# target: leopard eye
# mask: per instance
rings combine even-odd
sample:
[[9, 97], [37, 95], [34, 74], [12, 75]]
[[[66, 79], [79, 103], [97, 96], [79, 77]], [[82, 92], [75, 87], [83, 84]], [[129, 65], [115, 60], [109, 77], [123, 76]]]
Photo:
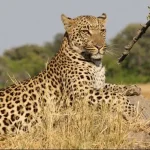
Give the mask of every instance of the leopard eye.
[[106, 32], [106, 29], [102, 28], [101, 31], [102, 32]]
[[90, 31], [88, 30], [81, 30], [81, 33], [89, 35], [91, 35]]

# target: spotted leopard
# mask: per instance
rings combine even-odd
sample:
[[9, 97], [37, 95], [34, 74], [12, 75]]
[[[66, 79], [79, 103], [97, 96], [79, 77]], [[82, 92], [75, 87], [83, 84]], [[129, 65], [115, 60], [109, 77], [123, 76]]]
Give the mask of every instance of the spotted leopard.
[[50, 107], [51, 101], [55, 102], [56, 107], [63, 103], [64, 105], [69, 107], [73, 105], [76, 100], [83, 99], [90, 105], [100, 106], [102, 102], [107, 103], [107, 104], [112, 103], [112, 109], [117, 110], [118, 106], [121, 106], [121, 111], [124, 116], [133, 116], [135, 112], [135, 106], [131, 104], [126, 95], [136, 95], [140, 94], [140, 89], [135, 86], [114, 85], [105, 83], [105, 69], [102, 65], [102, 60], [104, 53], [105, 55], [106, 47], [105, 41], [106, 35], [106, 28], [105, 26], [107, 18], [106, 14], [103, 13], [100, 17], [88, 16], [80, 16], [73, 19], [62, 15], [61, 18], [66, 32], [65, 32], [61, 46], [60, 50], [56, 55], [47, 65], [45, 69], [36, 76], [27, 80], [22, 81], [17, 84], [13, 84], [5, 89], [0, 89], [0, 134], [13, 133], [18, 133], [26, 131], [30, 131], [31, 128], [41, 120], [42, 112], [43, 108]]

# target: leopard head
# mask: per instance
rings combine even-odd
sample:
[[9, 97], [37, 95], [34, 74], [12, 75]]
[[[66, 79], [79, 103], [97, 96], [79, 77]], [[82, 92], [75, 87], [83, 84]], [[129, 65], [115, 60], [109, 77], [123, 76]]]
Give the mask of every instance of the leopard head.
[[80, 16], [73, 19], [68, 17], [63, 14], [61, 16], [62, 21], [64, 25], [64, 27], [68, 36], [69, 41], [69, 45], [73, 48], [72, 49], [81, 54], [87, 54], [90, 58], [92, 60], [101, 60], [105, 52], [106, 44], [105, 45], [106, 31], [106, 21], [107, 17], [105, 13], [102, 14], [102, 15], [98, 17], [90, 16]]

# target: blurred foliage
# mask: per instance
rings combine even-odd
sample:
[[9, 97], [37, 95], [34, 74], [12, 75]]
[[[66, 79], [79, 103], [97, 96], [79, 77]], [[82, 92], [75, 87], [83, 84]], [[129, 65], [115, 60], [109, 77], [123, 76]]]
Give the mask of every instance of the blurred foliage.
[[[108, 52], [105, 56], [103, 62], [106, 68], [106, 73], [107, 79], [106, 77], [107, 82], [116, 83], [137, 83], [144, 82], [142, 83], [150, 82], [150, 30], [148, 30], [138, 42], [134, 46], [131, 50], [130, 54], [119, 66], [117, 63], [117, 59], [121, 54], [124, 49], [124, 46], [127, 45], [136, 33], [140, 26], [139, 24], [130, 24], [114, 37], [109, 43], [108, 48]], [[41, 46], [37, 45], [26, 45], [19, 47], [13, 48], [9, 50], [6, 50], [2, 56], [0, 56], [0, 87], [4, 87], [12, 83], [9, 76], [13, 76], [18, 80], [26, 79], [30, 76], [34, 76], [38, 74], [42, 70], [43, 70], [47, 61], [51, 59], [59, 49], [62, 40], [63, 34], [58, 34], [54, 37], [54, 41], [45, 43]]]
[[[144, 82], [142, 83], [150, 82], [150, 58], [150, 30], [148, 29], [147, 31], [142, 37], [133, 47], [131, 50], [130, 55], [119, 65], [117, 65], [117, 59], [113, 59], [115, 58], [109, 56], [105, 56], [104, 63], [107, 69], [107, 80], [114, 83], [137, 83]], [[110, 52], [115, 54], [120, 53], [120, 56], [124, 48], [125, 44], [126, 45], [132, 40], [136, 33], [139, 29], [141, 27], [140, 24], [129, 24], [129, 25], [119, 33], [116, 36], [116, 37], [111, 40], [110, 43], [108, 50], [108, 53], [110, 50]]]
[[20, 80], [28, 78], [31, 76], [33, 76], [37, 75], [40, 71], [44, 69], [46, 62], [50, 60], [55, 54], [58, 50], [63, 36], [62, 34], [57, 34], [53, 42], [52, 43], [48, 42], [41, 46], [35, 45], [26, 45], [19, 47], [13, 48], [4, 52], [3, 56], [0, 56], [0, 87], [4, 87], [10, 85], [8, 84], [12, 84], [12, 82], [10, 79], [10, 77], [14, 77], [15, 79]]

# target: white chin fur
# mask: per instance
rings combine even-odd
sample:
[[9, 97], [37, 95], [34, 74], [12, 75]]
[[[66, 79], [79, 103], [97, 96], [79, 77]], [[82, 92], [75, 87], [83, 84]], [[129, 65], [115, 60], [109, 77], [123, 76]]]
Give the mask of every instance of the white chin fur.
[[92, 55], [91, 58], [94, 59], [101, 59], [102, 57], [102, 55], [100, 54], [95, 54], [97, 55]]

